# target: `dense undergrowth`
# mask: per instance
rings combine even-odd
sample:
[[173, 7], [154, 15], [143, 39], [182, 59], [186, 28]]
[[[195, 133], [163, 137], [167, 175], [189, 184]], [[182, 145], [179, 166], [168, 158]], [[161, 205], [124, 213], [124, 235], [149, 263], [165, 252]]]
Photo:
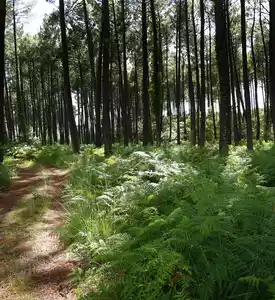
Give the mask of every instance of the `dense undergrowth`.
[[275, 294], [275, 171], [275, 148], [270, 144], [261, 144], [252, 155], [243, 147], [232, 148], [227, 157], [220, 157], [216, 145], [208, 146], [203, 150], [185, 145], [179, 147], [171, 146], [143, 149], [140, 145], [124, 150], [117, 146], [115, 155], [104, 159], [102, 150], [85, 148], [74, 167], [65, 194], [66, 198], [67, 218], [61, 233], [63, 241], [70, 245], [72, 251], [84, 261], [82, 268], [74, 271], [73, 278], [79, 285], [78, 294], [80, 299], [209, 299], [272, 299]]
[[217, 145], [208, 145], [204, 149], [192, 148], [188, 145], [176, 146], [167, 145], [161, 148], [150, 147], [146, 149], [139, 145], [127, 148], [116, 146], [114, 155], [105, 158], [102, 150], [83, 145], [81, 154], [74, 156], [66, 146], [36, 147], [27, 146], [11, 150], [4, 167], [8, 170], [14, 169], [14, 157], [20, 156], [24, 159], [32, 159], [38, 163], [73, 169], [64, 194], [67, 215], [61, 231], [61, 238], [83, 262], [82, 267], [74, 271], [73, 280], [79, 285], [78, 292], [79, 299], [145, 299], [273, 299], [275, 294], [275, 147], [270, 143], [258, 144], [254, 153], [248, 153], [244, 147], [231, 148], [228, 157], [219, 157]]

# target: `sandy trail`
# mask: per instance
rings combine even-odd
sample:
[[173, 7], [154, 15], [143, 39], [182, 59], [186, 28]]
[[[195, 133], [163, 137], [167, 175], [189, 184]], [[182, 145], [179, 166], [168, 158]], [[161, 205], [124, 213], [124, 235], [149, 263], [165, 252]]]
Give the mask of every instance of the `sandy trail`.
[[68, 276], [75, 265], [74, 261], [70, 259], [66, 250], [60, 243], [56, 229], [62, 224], [62, 208], [60, 201], [62, 193], [62, 189], [66, 181], [68, 171], [62, 171], [52, 168], [42, 167], [38, 169], [28, 168], [23, 168], [19, 170], [18, 175], [8, 192], [0, 194], [0, 300], [62, 300], [66, 299], [75, 300], [76, 298], [69, 280]]

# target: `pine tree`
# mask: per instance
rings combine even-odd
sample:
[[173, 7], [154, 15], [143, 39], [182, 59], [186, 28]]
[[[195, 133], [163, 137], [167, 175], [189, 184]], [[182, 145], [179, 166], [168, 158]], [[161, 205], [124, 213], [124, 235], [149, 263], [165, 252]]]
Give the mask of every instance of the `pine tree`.
[[4, 78], [5, 62], [4, 58], [5, 48], [5, 31], [6, 9], [6, 0], [2, 0], [0, 4], [0, 165], [3, 161], [4, 150], [5, 140], [5, 127], [4, 108]]

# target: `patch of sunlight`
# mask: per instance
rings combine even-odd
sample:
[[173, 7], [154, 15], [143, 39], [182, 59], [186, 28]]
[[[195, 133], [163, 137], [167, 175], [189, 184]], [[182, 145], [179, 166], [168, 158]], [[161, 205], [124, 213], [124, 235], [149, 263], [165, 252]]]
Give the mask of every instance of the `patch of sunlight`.
[[44, 197], [39, 194], [34, 193], [32, 198], [28, 199], [24, 199], [20, 202], [19, 207], [22, 209], [19, 209], [19, 213], [18, 215], [21, 220], [26, 220], [26, 221], [32, 218], [34, 218], [42, 214], [50, 205], [50, 200], [45, 197]]

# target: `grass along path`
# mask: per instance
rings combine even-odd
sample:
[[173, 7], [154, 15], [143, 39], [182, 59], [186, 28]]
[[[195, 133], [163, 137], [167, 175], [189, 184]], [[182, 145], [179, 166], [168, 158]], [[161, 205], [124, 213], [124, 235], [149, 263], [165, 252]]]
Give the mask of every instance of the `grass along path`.
[[74, 262], [68, 258], [65, 248], [60, 244], [56, 229], [62, 221], [62, 211], [60, 203], [61, 192], [66, 179], [67, 172], [51, 168], [37, 167], [35, 168], [20, 168], [17, 176], [9, 191], [0, 195], [0, 300], [51, 300], [76, 299], [74, 295], [69, 281], [68, 276], [74, 266]]

